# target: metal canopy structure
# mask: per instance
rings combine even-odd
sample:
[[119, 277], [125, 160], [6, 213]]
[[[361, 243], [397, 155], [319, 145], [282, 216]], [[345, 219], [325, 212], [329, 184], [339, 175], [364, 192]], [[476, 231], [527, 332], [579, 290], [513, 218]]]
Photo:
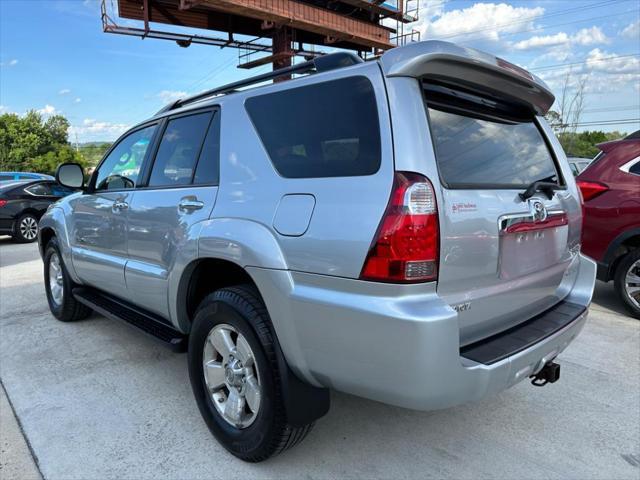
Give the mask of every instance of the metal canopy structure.
[[[119, 25], [112, 15], [108, 14], [105, 0], [102, 1], [102, 22], [104, 32], [148, 38], [171, 40], [186, 48], [194, 43], [239, 49], [239, 68], [247, 68], [272, 63], [275, 69], [290, 66], [294, 56], [299, 55], [309, 60], [322, 53], [315, 48], [324, 46], [351, 50], [363, 55], [375, 55], [416, 37], [415, 30], [406, 34], [404, 25], [417, 19], [419, 0], [249, 0], [117, 0], [118, 16], [124, 19], [141, 21], [141, 26]], [[184, 33], [179, 29], [158, 28], [150, 24], [160, 24], [211, 31], [203, 33]]]

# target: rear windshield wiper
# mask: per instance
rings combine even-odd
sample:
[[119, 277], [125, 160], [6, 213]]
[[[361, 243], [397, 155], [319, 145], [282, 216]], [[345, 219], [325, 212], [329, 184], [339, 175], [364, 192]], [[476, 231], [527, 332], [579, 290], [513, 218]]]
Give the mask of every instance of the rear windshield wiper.
[[544, 181], [535, 181], [527, 187], [525, 191], [519, 194], [520, 198], [524, 201], [533, 196], [538, 191], [543, 193], [551, 200], [556, 190], [560, 190], [562, 187], [556, 183]]

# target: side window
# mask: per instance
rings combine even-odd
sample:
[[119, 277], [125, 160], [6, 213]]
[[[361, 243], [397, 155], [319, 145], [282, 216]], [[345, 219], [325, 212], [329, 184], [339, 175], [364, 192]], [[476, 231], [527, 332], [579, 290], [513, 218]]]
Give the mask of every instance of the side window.
[[36, 184], [25, 188], [26, 191], [31, 194], [37, 196], [49, 196], [53, 195], [51, 185], [46, 183], [39, 183], [41, 184]]
[[156, 128], [156, 124], [136, 131], [130, 134], [120, 141], [107, 157], [98, 170], [95, 185], [95, 191], [132, 189], [135, 187], [142, 164]]
[[14, 178], [14, 176], [12, 175], [0, 175], [0, 181], [13, 180]]
[[220, 140], [220, 112], [214, 112], [214, 116], [211, 122], [197, 165], [193, 183], [197, 185], [217, 185], [219, 182], [219, 162]]
[[640, 160], [630, 167], [629, 172], [638, 175], [640, 175]]
[[372, 84], [365, 76], [345, 78], [254, 97], [246, 101], [246, 108], [275, 168], [282, 176], [290, 178], [332, 177], [371, 175], [379, 170], [381, 151], [378, 114], [375, 95]]
[[149, 183], [149, 187], [187, 185], [191, 183], [196, 165], [211, 118], [212, 112], [207, 112], [171, 119], [168, 123], [162, 138], [153, 166]]

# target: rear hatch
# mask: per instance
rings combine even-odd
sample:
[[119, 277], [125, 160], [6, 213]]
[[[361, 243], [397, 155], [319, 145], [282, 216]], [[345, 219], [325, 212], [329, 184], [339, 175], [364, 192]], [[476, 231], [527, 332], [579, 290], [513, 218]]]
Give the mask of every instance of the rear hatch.
[[[575, 188], [567, 189], [567, 179], [562, 173], [558, 159], [545, 132], [542, 116], [553, 102], [553, 98], [544, 85], [525, 71], [500, 59], [469, 49], [462, 50], [450, 44], [436, 43], [409, 59], [407, 54], [394, 64], [388, 58], [387, 71], [389, 75], [414, 76], [420, 81], [430, 132], [440, 183], [441, 197], [439, 208], [441, 244], [437, 293], [458, 312], [461, 345], [466, 345], [510, 328], [550, 308], [569, 293], [563, 280], [573, 257], [579, 247], [580, 205]], [[544, 182], [542, 190], [530, 186], [536, 182]]]
[[[498, 104], [479, 104], [479, 108], [473, 109], [459, 101], [460, 95], [448, 103], [446, 96], [447, 88], [425, 83], [425, 94], [431, 132], [440, 178], [445, 215], [441, 215], [441, 256], [438, 293], [459, 311], [462, 340], [468, 342], [480, 339], [521, 322], [553, 306], [563, 295], [559, 288], [571, 258], [569, 242], [569, 213], [577, 206], [577, 200], [568, 195], [554, 157], [538, 125], [532, 116], [517, 117], [517, 112], [500, 109]], [[521, 196], [533, 182], [546, 182], [557, 185], [558, 190], [536, 192], [525, 200]]]

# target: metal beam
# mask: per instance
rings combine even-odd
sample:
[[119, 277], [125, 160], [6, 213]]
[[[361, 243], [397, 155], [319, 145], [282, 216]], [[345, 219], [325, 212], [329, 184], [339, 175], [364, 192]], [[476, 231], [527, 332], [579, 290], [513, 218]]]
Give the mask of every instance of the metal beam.
[[339, 0], [342, 2], [362, 9], [371, 11], [380, 15], [386, 18], [392, 18], [398, 20], [404, 21], [403, 9], [404, 9], [404, 0], [398, 0], [398, 9], [387, 6], [382, 2], [378, 2], [369, 0]]
[[267, 2], [259, 0], [203, 0], [199, 7], [207, 7], [217, 11], [239, 15], [245, 17], [269, 21], [304, 31], [312, 32], [327, 37], [339, 38], [347, 34], [351, 42], [369, 48], [390, 49], [394, 46], [390, 41], [388, 31], [377, 24], [357, 20], [326, 9], [320, 8], [294, 0], [276, 0]]

